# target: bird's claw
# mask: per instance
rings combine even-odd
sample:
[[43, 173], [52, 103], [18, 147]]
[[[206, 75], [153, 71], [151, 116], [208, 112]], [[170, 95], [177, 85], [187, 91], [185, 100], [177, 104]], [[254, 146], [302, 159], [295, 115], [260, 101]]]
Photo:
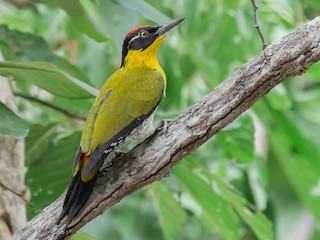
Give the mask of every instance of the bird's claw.
[[173, 119], [163, 119], [163, 121], [162, 119], [156, 128], [156, 131], [163, 131], [165, 135], [167, 135], [168, 125], [169, 122], [173, 121]]
[[115, 154], [115, 158], [118, 158], [124, 155], [125, 153], [124, 152], [116, 151], [113, 153]]

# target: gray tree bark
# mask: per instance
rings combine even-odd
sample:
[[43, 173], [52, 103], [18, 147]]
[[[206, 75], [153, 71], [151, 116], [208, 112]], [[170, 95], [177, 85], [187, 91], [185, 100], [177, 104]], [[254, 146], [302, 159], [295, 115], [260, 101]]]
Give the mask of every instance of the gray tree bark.
[[[24, 226], [27, 222], [26, 213], [25, 202], [19, 197], [3, 187], [1, 187], [1, 184], [18, 193], [22, 193], [26, 191], [26, 188], [24, 182], [24, 142], [23, 140], [8, 136], [0, 136], [0, 208], [0, 240], [6, 240], [11, 239], [12, 235], [20, 228]], [[0, 77], [0, 101], [9, 107], [12, 111], [17, 112], [17, 108], [15, 102], [10, 82], [7, 78]], [[0, 53], [0, 61], [2, 57]]]
[[320, 16], [282, 39], [278, 42], [271, 45], [243, 66], [201, 100], [196, 103], [167, 125], [166, 131], [159, 131], [128, 153], [115, 160], [113, 165], [108, 171], [104, 169], [100, 172], [98, 180], [92, 196], [81, 215], [74, 222], [71, 228], [64, 234], [65, 219], [57, 226], [56, 221], [61, 209], [63, 197], [60, 197], [15, 234], [13, 239], [67, 239], [85, 224], [127, 196], [143, 187], [168, 175], [171, 168], [187, 154], [204, 143], [216, 133], [229, 124], [275, 86], [290, 77], [302, 74], [314, 63], [320, 60]]

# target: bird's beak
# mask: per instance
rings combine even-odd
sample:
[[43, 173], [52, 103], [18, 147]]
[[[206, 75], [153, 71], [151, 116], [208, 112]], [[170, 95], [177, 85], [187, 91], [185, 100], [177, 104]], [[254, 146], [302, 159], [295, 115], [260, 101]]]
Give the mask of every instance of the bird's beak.
[[163, 35], [169, 31], [185, 19], [183, 18], [178, 18], [180, 19], [176, 19], [159, 27], [160, 28], [156, 31], [155, 35], [157, 36], [159, 36]]

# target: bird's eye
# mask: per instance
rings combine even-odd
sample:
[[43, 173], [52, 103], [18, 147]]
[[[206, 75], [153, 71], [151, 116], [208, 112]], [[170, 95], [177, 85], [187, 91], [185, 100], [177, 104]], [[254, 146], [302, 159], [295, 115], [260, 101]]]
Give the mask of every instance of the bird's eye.
[[139, 35], [141, 35], [139, 36], [145, 38], [149, 36], [149, 33], [146, 31], [141, 31]]

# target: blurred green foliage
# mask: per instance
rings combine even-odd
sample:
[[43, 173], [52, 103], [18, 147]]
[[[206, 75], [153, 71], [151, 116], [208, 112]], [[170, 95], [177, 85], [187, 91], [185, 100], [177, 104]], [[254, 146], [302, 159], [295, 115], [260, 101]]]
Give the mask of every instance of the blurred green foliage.
[[[0, 121], [0, 133], [23, 137], [30, 130], [26, 138], [26, 182], [32, 193], [31, 202], [35, 205], [27, 211], [30, 219], [62, 194], [70, 180], [74, 155], [78, 145], [85, 117], [93, 101], [92, 97], [102, 85], [108, 76], [119, 67], [122, 41], [128, 31], [140, 24], [163, 24], [171, 18], [186, 17], [185, 21], [164, 42], [159, 52], [159, 59], [168, 77], [167, 95], [162, 102], [157, 113], [157, 120], [174, 117], [205, 95], [244, 63], [261, 51], [262, 47], [257, 31], [253, 26], [253, 12], [250, 0], [233, 0], [229, 1], [209, 0], [160, 1], [152, 0], [114, 0], [96, 1], [76, 0], [60, 1], [26, 0], [24, 7], [18, 8], [8, 1], [0, 0], [0, 49], [5, 61], [0, 63], [0, 74], [10, 76], [15, 92], [36, 98], [66, 110], [80, 118], [70, 117], [37, 101], [30, 101], [20, 97], [16, 98], [22, 120], [0, 104], [1, 115], [12, 121]], [[300, 230], [310, 229], [303, 239], [319, 239], [320, 207], [320, 113], [319, 109], [320, 93], [320, 64], [316, 63], [305, 75], [287, 81], [276, 87], [244, 114], [177, 165], [169, 177], [133, 194], [84, 227], [73, 239], [262, 239], [291, 239]], [[258, 16], [263, 33], [268, 43], [276, 41], [320, 13], [319, 1], [305, 0], [284, 1], [264, 0], [259, 2]]]
[[13, 113], [6, 105], [1, 102], [0, 103], [0, 116], [2, 116], [1, 120], [0, 129], [0, 134], [6, 136], [22, 137], [26, 137], [27, 133], [28, 135], [29, 128], [28, 124], [23, 120]]

